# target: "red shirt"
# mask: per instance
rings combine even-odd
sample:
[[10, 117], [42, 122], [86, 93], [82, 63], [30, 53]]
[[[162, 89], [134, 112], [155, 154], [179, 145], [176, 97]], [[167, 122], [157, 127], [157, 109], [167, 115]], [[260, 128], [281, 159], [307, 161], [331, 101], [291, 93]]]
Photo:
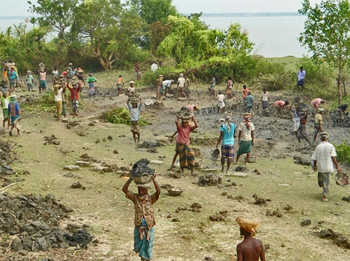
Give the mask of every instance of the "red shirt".
[[70, 90], [71, 94], [71, 95], [70, 99], [73, 100], [79, 100], [79, 90], [81, 89], [81, 85], [82, 84], [78, 83], [78, 87], [76, 88], [71, 88], [68, 84], [66, 85], [69, 90]]

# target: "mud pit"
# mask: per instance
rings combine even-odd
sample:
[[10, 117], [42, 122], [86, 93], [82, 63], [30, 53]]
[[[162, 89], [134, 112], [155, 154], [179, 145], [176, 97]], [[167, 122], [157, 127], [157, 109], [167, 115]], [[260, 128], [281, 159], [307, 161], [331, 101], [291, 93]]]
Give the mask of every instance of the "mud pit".
[[[293, 163], [297, 160], [309, 161], [313, 149], [304, 142], [298, 145], [292, 130], [292, 122], [286, 117], [278, 120], [275, 116], [266, 117], [257, 112], [252, 119], [256, 129], [256, 141], [252, 154], [258, 161], [249, 165], [242, 176], [219, 173], [220, 161], [211, 161], [211, 152], [215, 147], [219, 133], [219, 120], [224, 115], [216, 113], [215, 102], [203, 92], [193, 92], [193, 97], [188, 101], [179, 101], [167, 98], [159, 109], [143, 109], [142, 116], [151, 119], [152, 125], [141, 128], [141, 143], [146, 142], [143, 146], [135, 146], [128, 126], [105, 123], [99, 119], [100, 112], [113, 106], [125, 106], [126, 96], [109, 98], [100, 96], [94, 101], [95, 109], [74, 119], [69, 116], [66, 123], [55, 123], [52, 114], [41, 113], [36, 116], [24, 113], [23, 120], [23, 135], [9, 138], [6, 132], [2, 136], [3, 141], [11, 141], [19, 160], [8, 165], [14, 170], [14, 178], [26, 179], [7, 189], [8, 196], [19, 197], [32, 193], [42, 198], [49, 194], [55, 195], [59, 202], [76, 212], [69, 213], [70, 219], [62, 221], [64, 227], [66, 222], [73, 221], [75, 230], [86, 227], [89, 233], [98, 239], [85, 250], [76, 250], [76, 246], [60, 249], [48, 247], [47, 251], [19, 253], [9, 249], [17, 236], [8, 234], [1, 235], [1, 242], [6, 242], [6, 254], [14, 260], [78, 260], [135, 261], [139, 259], [133, 251], [133, 204], [126, 199], [121, 189], [126, 180], [125, 175], [135, 162], [143, 158], [158, 160], [161, 156], [164, 164], [152, 165], [160, 185], [167, 184], [185, 189], [179, 197], [171, 197], [164, 186], [159, 202], [154, 205], [157, 222], [155, 236], [154, 261], [194, 261], [211, 260], [220, 261], [235, 260], [235, 247], [240, 240], [238, 227], [234, 221], [237, 216], [255, 217], [261, 220], [258, 237], [265, 244], [267, 260], [346, 260], [350, 253], [345, 247], [341, 248], [331, 241], [319, 237], [318, 231], [332, 229], [346, 238], [350, 237], [348, 202], [340, 199], [350, 192], [342, 187], [332, 186], [330, 202], [326, 203], [320, 201], [320, 191], [317, 186], [316, 175], [309, 166]], [[201, 162], [201, 168], [197, 168], [198, 176], [174, 175], [178, 169], [169, 170], [175, 146], [167, 137], [175, 131], [174, 117], [180, 108], [191, 103], [197, 103], [203, 108], [196, 116], [200, 127], [196, 133], [191, 134], [191, 140], [202, 156], [196, 160]], [[221, 185], [198, 187], [199, 177], [207, 175], [204, 170], [208, 165], [221, 180]], [[91, 167], [81, 167], [69, 176], [63, 168], [81, 159], [96, 164], [97, 172]], [[237, 125], [241, 120], [240, 95], [227, 103], [233, 110], [233, 122]], [[331, 142], [339, 142], [348, 135], [348, 128], [334, 128], [330, 127], [325, 129], [331, 132]], [[53, 135], [61, 142], [58, 146], [52, 143], [44, 146], [45, 138]], [[81, 182], [86, 189], [70, 189], [73, 182]], [[143, 100], [151, 99], [154, 94], [149, 92], [141, 92]], [[309, 119], [307, 129], [310, 140], [313, 127]], [[191, 209], [193, 202], [202, 206], [198, 212]], [[302, 220], [310, 220], [312, 225], [300, 227]], [[147, 149], [156, 147], [158, 153], [148, 153]], [[316, 229], [312, 227], [321, 220], [325, 222]], [[18, 170], [28, 171], [30, 175], [23, 176]], [[83, 136], [78, 134], [78, 129], [90, 134]], [[210, 221], [215, 215], [220, 222]], [[285, 95], [269, 93], [273, 96], [280, 97]], [[130, 190], [135, 192], [136, 188], [131, 185]], [[293, 210], [284, 209], [288, 204]], [[243, 167], [241, 161], [237, 167]]]

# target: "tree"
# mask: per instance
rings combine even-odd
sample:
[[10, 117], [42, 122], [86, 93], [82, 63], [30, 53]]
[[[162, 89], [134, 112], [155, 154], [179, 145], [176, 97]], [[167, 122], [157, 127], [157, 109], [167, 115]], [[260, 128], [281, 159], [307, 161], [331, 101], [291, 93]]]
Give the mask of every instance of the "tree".
[[337, 82], [338, 102], [339, 106], [342, 102], [341, 82], [344, 77], [345, 70], [350, 61], [350, 4], [348, 0], [322, 0], [321, 4], [316, 4], [312, 7], [309, 0], [304, 0], [302, 7], [299, 11], [300, 14], [307, 15], [304, 27], [305, 27], [305, 31], [300, 36], [299, 40], [302, 45], [307, 47], [313, 54], [312, 59], [317, 62], [326, 62], [331, 66], [337, 70]]
[[63, 39], [66, 31], [72, 24], [74, 22], [75, 14], [75, 9], [78, 3], [78, 0], [37, 0], [37, 4], [33, 4], [30, 0], [27, 4], [31, 5], [29, 9], [30, 12], [38, 14], [40, 16], [35, 18], [31, 18], [31, 23], [38, 23], [39, 26], [46, 27], [48, 26], [58, 33], [58, 38]]
[[155, 22], [158, 21], [163, 22], [161, 23], [166, 23], [169, 15], [173, 15], [173, 16], [177, 15], [177, 11], [175, 6], [172, 5], [172, 0], [132, 0], [131, 2], [136, 11], [138, 12], [141, 17], [146, 23], [150, 25]]

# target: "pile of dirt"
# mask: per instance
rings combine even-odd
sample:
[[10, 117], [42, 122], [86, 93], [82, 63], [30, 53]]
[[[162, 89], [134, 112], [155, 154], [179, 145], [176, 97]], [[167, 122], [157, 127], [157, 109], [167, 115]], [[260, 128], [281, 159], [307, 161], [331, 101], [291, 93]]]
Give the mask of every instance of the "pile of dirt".
[[333, 241], [333, 243], [342, 248], [346, 249], [350, 249], [350, 243], [349, 239], [344, 236], [340, 233], [338, 233], [334, 231], [331, 229], [324, 229], [319, 232], [319, 237], [324, 239], [328, 239]]
[[[14, 251], [24, 253], [24, 255], [29, 251], [35, 252], [40, 251], [46, 251], [50, 248], [66, 248], [69, 246], [74, 246], [86, 248], [88, 243], [92, 241], [92, 237], [83, 229], [79, 226], [75, 226], [73, 230], [63, 229], [61, 226], [62, 221], [69, 219], [68, 213], [74, 212], [71, 208], [67, 207], [62, 204], [58, 203], [53, 195], [47, 195], [44, 197], [32, 194], [13, 197], [5, 193], [0, 195], [0, 209], [2, 210], [0, 214], [0, 234], [9, 236], [12, 240], [2, 241], [0, 245], [2, 249], [10, 248]], [[73, 235], [68, 234], [73, 232]]]
[[44, 145], [52, 144], [55, 145], [59, 145], [60, 143], [60, 142], [56, 137], [55, 135], [51, 135], [50, 137], [48, 136], [44, 136], [44, 141], [45, 139]]
[[207, 174], [203, 176], [200, 176], [199, 178], [198, 185], [201, 186], [217, 186], [218, 184], [222, 184], [222, 178], [217, 176], [214, 174]]
[[151, 162], [146, 159], [142, 159], [138, 161], [132, 166], [132, 170], [130, 172], [131, 176], [136, 177], [141, 177], [142, 175], [142, 174], [146, 173], [150, 175], [154, 175], [154, 170], [149, 167], [148, 164]]
[[12, 148], [11, 144], [2, 140], [0, 140], [0, 165], [9, 164], [13, 162], [16, 158], [16, 153], [10, 149], [12, 149]]

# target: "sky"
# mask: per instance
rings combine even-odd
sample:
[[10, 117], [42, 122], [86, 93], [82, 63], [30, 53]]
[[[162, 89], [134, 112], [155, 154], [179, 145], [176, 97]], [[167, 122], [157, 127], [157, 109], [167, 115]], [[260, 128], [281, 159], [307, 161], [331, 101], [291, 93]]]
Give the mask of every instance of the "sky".
[[[172, 0], [173, 4], [180, 13], [197, 13], [201, 12], [206, 13], [235, 13], [274, 12], [296, 12], [301, 6], [302, 0]], [[16, 8], [0, 8], [0, 16], [31, 16], [27, 11], [29, 6], [26, 0], [11, 0], [11, 6]], [[311, 4], [320, 3], [322, 0], [310, 0]], [[0, 0], [0, 3], [4, 1], [5, 2], [7, 0]], [[36, 2], [35, 0], [31, 0], [32, 2]]]

